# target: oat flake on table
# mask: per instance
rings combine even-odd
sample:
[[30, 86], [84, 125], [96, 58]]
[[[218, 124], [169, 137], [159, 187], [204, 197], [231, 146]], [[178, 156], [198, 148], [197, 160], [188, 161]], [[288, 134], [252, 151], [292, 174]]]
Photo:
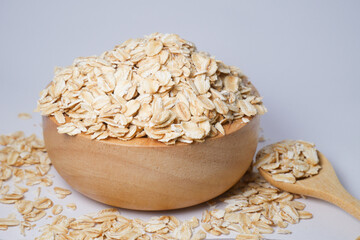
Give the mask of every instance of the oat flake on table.
[[18, 118], [25, 120], [31, 119], [32, 117], [30, 114], [26, 113], [19, 113], [18, 116]]
[[246, 123], [253, 115], [266, 113], [266, 109], [262, 104], [262, 98], [256, 95], [255, 91], [245, 75], [236, 67], [225, 65], [222, 61], [218, 60], [206, 53], [197, 51], [194, 44], [181, 38], [175, 34], [154, 33], [144, 38], [136, 39], [130, 39], [99, 56], [83, 57], [76, 58], [71, 66], [55, 69], [55, 77], [49, 86], [41, 92], [37, 110], [46, 116], [53, 116], [59, 124], [58, 132], [73, 135], [83, 133], [91, 135], [92, 139], [105, 139], [111, 137], [123, 140], [129, 140], [136, 137], [147, 137], [169, 144], [174, 144], [176, 141], [190, 143], [221, 134], [225, 134], [222, 125], [238, 119]]

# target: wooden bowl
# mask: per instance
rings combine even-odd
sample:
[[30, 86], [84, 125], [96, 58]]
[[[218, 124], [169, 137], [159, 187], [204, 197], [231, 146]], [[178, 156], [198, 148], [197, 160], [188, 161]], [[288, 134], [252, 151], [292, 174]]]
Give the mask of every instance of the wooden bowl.
[[187, 207], [207, 201], [223, 193], [236, 183], [244, 174], [251, 164], [258, 142], [259, 116], [257, 115], [245, 124], [238, 120], [224, 126], [227, 135], [207, 139], [202, 143], [166, 145], [155, 140], [147, 138], [138, 138], [127, 141], [122, 141], [117, 139], [91, 140], [89, 135], [82, 134], [75, 136], [57, 133], [57, 121], [52, 117], [43, 117], [43, 130], [45, 143], [50, 158], [57, 171], [74, 189], [87, 196], [100, 202], [119, 207], [140, 210], [166, 210]]

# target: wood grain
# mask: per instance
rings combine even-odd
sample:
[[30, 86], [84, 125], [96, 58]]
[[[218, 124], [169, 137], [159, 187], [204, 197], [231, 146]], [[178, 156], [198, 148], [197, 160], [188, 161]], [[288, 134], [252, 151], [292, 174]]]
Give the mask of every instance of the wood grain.
[[314, 176], [301, 180], [297, 180], [295, 184], [288, 183], [276, 181], [272, 178], [270, 174], [260, 168], [259, 170], [262, 176], [269, 182], [273, 185], [281, 189], [289, 192], [313, 197], [321, 199], [329, 202], [335, 204], [355, 217], [360, 220], [360, 201], [348, 193], [344, 188], [338, 179], [334, 170], [330, 162], [322, 153], [318, 151], [319, 160], [322, 168], [318, 174]]
[[127, 141], [123, 141], [116, 139], [109, 139], [97, 141], [91, 140], [90, 136], [82, 134], [75, 136], [58, 133], [56, 121], [51, 117], [43, 117], [44, 140], [52, 163], [61, 176], [75, 189], [81, 193], [100, 202], [119, 207], [140, 210], [166, 210], [186, 207], [198, 204], [214, 198], [227, 190], [237, 182], [244, 174], [250, 165], [257, 147], [259, 126], [259, 116], [255, 116], [249, 123], [245, 124], [238, 120], [224, 126], [227, 135], [207, 139], [204, 143], [166, 145], [155, 140], [147, 138], [138, 138]]

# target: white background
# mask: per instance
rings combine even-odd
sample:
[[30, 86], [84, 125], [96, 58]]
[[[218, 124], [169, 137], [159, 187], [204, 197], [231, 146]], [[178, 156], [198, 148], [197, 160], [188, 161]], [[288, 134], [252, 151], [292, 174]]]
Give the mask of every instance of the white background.
[[[18, 130], [41, 135], [40, 115], [34, 112], [32, 121], [16, 119], [19, 112], [31, 112], [36, 106], [39, 91], [52, 79], [54, 66], [69, 66], [75, 57], [97, 55], [130, 38], [142, 37], [153, 32], [176, 33], [186, 39], [196, 43], [199, 50], [207, 51], [228, 64], [240, 67], [262, 94], [269, 111], [262, 119], [263, 134], [269, 143], [288, 138], [315, 142], [319, 150], [325, 154], [332, 163], [343, 185], [355, 197], [360, 198], [360, 130], [359, 126], [360, 110], [360, 1], [147, 1], [9, 1], [0, 0], [0, 133], [8, 134]], [[329, 240], [354, 239], [360, 235], [360, 222], [337, 207], [322, 201], [310, 198], [303, 201], [308, 205], [306, 209], [314, 213], [314, 218], [289, 227], [293, 235], [267, 235], [272, 239], [325, 239]], [[50, 195], [57, 203], [77, 202], [78, 211], [64, 210], [65, 215], [78, 216], [84, 213], [98, 211], [106, 206], [88, 199], [76, 192], [64, 200], [56, 200], [49, 189], [44, 189], [43, 194]], [[200, 215], [205, 205], [178, 211], [155, 213], [120, 210], [126, 216], [146, 219], [154, 214], [174, 214], [182, 219]], [[12, 228], [6, 232], [0, 231], [0, 239], [31, 239], [38, 234], [36, 230], [28, 234], [26, 238], [20, 236], [18, 228]], [[0, 205], [0, 218], [14, 211], [13, 206]], [[55, 186], [68, 186], [54, 171], [55, 177]], [[44, 219], [37, 225], [42, 225], [50, 220]]]

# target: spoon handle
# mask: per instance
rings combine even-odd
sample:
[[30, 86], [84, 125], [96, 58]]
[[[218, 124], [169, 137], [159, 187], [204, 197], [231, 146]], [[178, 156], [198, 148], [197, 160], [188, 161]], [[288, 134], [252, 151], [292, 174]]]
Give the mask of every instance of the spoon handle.
[[349, 213], [359, 220], [360, 220], [360, 201], [347, 192], [344, 188], [342, 188], [343, 190], [336, 195], [338, 196], [334, 196], [334, 200], [333, 198], [334, 204], [335, 204]]
[[[344, 188], [339, 181], [335, 181], [333, 184], [329, 184], [329, 185], [325, 187], [324, 191], [320, 191], [320, 195], [314, 197], [317, 197], [334, 204], [341, 208], [359, 220], [360, 220], [360, 200], [359, 200], [354, 197], [349, 193]], [[316, 195], [318, 194], [313, 194]]]
[[309, 181], [312, 181], [312, 192], [314, 197], [317, 197], [334, 204], [341, 208], [359, 220], [360, 220], [360, 201], [354, 197], [349, 193], [347, 191], [340, 182], [332, 166], [325, 156], [322, 153], [318, 152], [323, 170], [322, 168], [323, 173], [319, 174], [320, 178], [316, 180], [316, 175], [313, 180], [309, 179]]

